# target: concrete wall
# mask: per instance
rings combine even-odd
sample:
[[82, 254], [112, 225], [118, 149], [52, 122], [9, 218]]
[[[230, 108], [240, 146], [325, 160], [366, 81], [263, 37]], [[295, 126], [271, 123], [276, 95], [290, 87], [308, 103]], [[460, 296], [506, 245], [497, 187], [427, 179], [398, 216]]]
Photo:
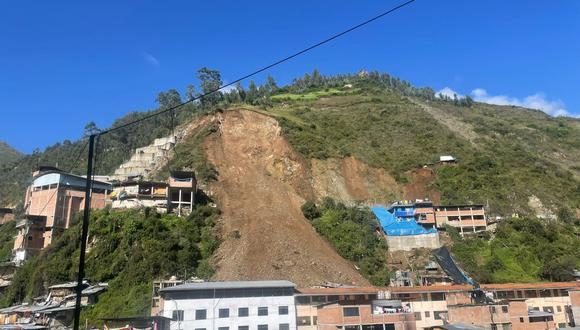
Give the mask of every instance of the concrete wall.
[[390, 251], [409, 251], [416, 248], [422, 248], [435, 249], [440, 247], [440, 245], [438, 233], [431, 233], [429, 234], [416, 235], [404, 236], [392, 236], [388, 235], [386, 236], [388, 247]]
[[570, 298], [571, 302], [571, 310], [573, 315], [573, 319], [576, 325], [576, 326], [580, 326], [580, 289], [576, 290], [573, 290], [569, 291]]

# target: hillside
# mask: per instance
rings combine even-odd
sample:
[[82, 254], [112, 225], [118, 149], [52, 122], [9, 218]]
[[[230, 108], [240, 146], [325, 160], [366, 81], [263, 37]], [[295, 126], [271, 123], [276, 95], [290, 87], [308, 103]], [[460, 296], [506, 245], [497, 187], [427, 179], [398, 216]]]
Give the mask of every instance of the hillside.
[[[499, 225], [497, 237], [472, 240], [453, 236], [454, 252], [468, 271], [483, 281], [525, 281], [569, 278], [569, 270], [580, 267], [579, 231], [580, 199], [580, 120], [549, 116], [539, 111], [461, 101], [439, 100], [429, 88], [417, 88], [388, 75], [376, 73], [325, 77], [312, 73], [280, 89], [273, 83], [251, 90], [235, 89], [211, 104], [192, 104], [177, 116], [173, 125], [181, 125], [188, 134], [175, 147], [172, 158], [155, 176], [163, 180], [171, 169], [195, 168], [201, 189], [221, 211], [219, 218], [203, 206], [194, 217], [193, 227], [173, 217], [133, 212], [97, 212], [92, 254], [90, 280], [122, 281], [116, 274], [132, 277], [136, 271], [147, 269], [146, 275], [118, 285], [122, 295], [108, 296], [88, 318], [95, 319], [105, 314], [144, 313], [148, 297], [146, 290], [155, 274], [148, 266], [163, 276], [182, 271], [176, 264], [159, 262], [164, 258], [177, 258], [173, 253], [206, 252], [191, 257], [187, 270], [215, 279], [288, 279], [303, 287], [328, 281], [349, 284], [385, 284], [390, 269], [386, 266], [387, 248], [374, 236], [375, 222], [364, 205], [427, 197], [438, 203], [479, 203], [489, 205], [490, 215], [509, 219]], [[17, 161], [13, 167], [0, 170], [0, 203], [18, 203], [35, 164], [56, 165], [82, 174], [87, 140], [60, 143]], [[74, 264], [70, 259], [62, 264], [63, 255], [73, 255], [79, 235], [73, 231], [21, 270], [20, 280], [4, 303], [38, 295], [46, 284], [74, 278]], [[110, 175], [135, 149], [150, 144], [154, 138], [169, 135], [173, 128], [167, 116], [105, 135], [99, 142], [96, 172]], [[128, 255], [149, 256], [151, 246], [159, 246], [162, 252], [140, 262]], [[437, 164], [440, 155], [453, 155], [459, 160], [455, 165]], [[113, 127], [142, 116], [146, 113], [133, 113], [116, 121]], [[120, 308], [129, 296], [139, 302], [137, 308]], [[193, 236], [182, 236], [174, 226], [186, 226]], [[553, 224], [535, 217], [556, 218]], [[559, 249], [544, 253], [552, 243]], [[102, 260], [116, 260], [103, 267]], [[196, 248], [186, 242], [192, 239]]]
[[9, 164], [14, 162], [23, 156], [24, 155], [3, 141], [0, 141], [0, 168], [4, 165]]

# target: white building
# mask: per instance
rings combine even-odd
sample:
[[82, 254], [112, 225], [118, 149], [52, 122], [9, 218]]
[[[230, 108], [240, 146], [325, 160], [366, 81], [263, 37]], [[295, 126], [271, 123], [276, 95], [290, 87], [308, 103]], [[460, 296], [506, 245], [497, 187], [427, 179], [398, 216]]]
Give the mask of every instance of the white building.
[[170, 329], [175, 330], [181, 329], [204, 330], [283, 330], [296, 329], [296, 315], [294, 299], [295, 284], [288, 281], [228, 281], [220, 282], [191, 283], [160, 289], [163, 303], [162, 315], [172, 319]]

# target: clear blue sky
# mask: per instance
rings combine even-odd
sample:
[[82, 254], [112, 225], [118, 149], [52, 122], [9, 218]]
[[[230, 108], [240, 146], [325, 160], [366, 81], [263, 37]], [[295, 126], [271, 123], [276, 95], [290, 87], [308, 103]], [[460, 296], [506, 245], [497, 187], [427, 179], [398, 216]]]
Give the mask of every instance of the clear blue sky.
[[[195, 81], [195, 70], [203, 66], [219, 69], [226, 82], [396, 5], [397, 1], [333, 1], [329, 0], [273, 1], [156, 1], [20, 1], [4, 2], [0, 6], [0, 110], [2, 114], [0, 138], [24, 152], [80, 136], [86, 123], [93, 120], [101, 127], [109, 126], [114, 119], [130, 111], [154, 108], [156, 93], [172, 88], [183, 91], [186, 85]], [[554, 1], [526, 0], [510, 1], [418, 0], [409, 7], [269, 72], [282, 84], [317, 67], [324, 74], [353, 72], [363, 68], [389, 72], [420, 86], [430, 86], [437, 90], [447, 87], [461, 94], [467, 94], [479, 88], [479, 98], [523, 104], [543, 102], [574, 115], [580, 114], [580, 1], [570, 0]]]

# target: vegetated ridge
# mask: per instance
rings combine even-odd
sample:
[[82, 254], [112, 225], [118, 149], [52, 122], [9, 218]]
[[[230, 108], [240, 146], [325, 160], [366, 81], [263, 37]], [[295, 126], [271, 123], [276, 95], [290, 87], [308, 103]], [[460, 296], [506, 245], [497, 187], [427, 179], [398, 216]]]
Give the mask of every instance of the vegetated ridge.
[[23, 156], [23, 154], [9, 145], [5, 142], [4, 141], [0, 141], [0, 166], [3, 166], [7, 164], [12, 163], [17, 160]]
[[[366, 204], [427, 197], [440, 203], [483, 203], [489, 205], [492, 214], [508, 217], [516, 212], [521, 218], [500, 224], [498, 236], [475, 242], [454, 237], [455, 245], [474, 247], [459, 257], [468, 272], [484, 271], [481, 281], [514, 281], [534, 264], [534, 272], [522, 280], [566, 279], [571, 268], [580, 266], [579, 245], [577, 216], [580, 205], [579, 165], [580, 121], [570, 118], [554, 118], [535, 110], [479, 104], [468, 99], [440, 100], [431, 89], [418, 89], [385, 74], [371, 73], [325, 77], [314, 72], [280, 89], [270, 78], [264, 86], [250, 85], [250, 89], [237, 88], [210, 101], [189, 105], [174, 122], [191, 126], [188, 135], [176, 146], [173, 157], [158, 174], [161, 179], [170, 169], [191, 168], [196, 170], [202, 191], [215, 201], [222, 214], [203, 227], [219, 232], [220, 245], [209, 239], [211, 252], [193, 262], [190, 272], [218, 279], [289, 279], [300, 285], [320, 284], [324, 281], [335, 281], [346, 284], [385, 284], [389, 269], [385, 268], [386, 248], [379, 241], [364, 245], [357, 243], [375, 234], [371, 216], [363, 211]], [[146, 123], [105, 135], [99, 145], [101, 155], [97, 167], [99, 173], [111, 173], [134, 148], [149, 144], [154, 138], [168, 135], [172, 130], [170, 118], [162, 117], [158, 122]], [[66, 141], [42, 152], [24, 157], [12, 168], [0, 173], [0, 202], [16, 201], [35, 163], [56, 163], [70, 165], [86, 143], [82, 140], [75, 142]], [[19, 301], [41, 292], [43, 285], [74, 278], [74, 265], [52, 267], [65, 270], [48, 279], [30, 281], [30, 273], [39, 272], [60, 254], [74, 255], [68, 244], [78, 239], [70, 233], [21, 270], [11, 301]], [[136, 243], [145, 235], [156, 236], [163, 228], [164, 217], [150, 228], [147, 221], [153, 217], [145, 213], [114, 211], [112, 216], [103, 216], [101, 226]], [[130, 286], [141, 285], [140, 307], [130, 312], [141, 313], [145, 310], [151, 276], [132, 283], [125, 283], [109, 294], [112, 301], [123, 303]], [[127, 256], [141, 244], [108, 244], [106, 239], [95, 239], [91, 248]], [[559, 248], [550, 255], [522, 255], [534, 245], [544, 246], [557, 241]], [[174, 89], [159, 97], [161, 110], [178, 102], [179, 95]], [[453, 155], [459, 159], [455, 166], [442, 166], [436, 163], [439, 155]], [[541, 237], [537, 241], [526, 239], [528, 222]], [[131, 265], [136, 272], [149, 266], [146, 259]], [[177, 268], [162, 265], [160, 275], [178, 272]], [[144, 114], [134, 113], [114, 123], [119, 125]], [[554, 227], [534, 218], [538, 216], [555, 219]], [[187, 237], [178, 237], [178, 243], [188, 252]], [[114, 271], [121, 271], [130, 265], [119, 262]], [[111, 274], [94, 278], [115, 281]], [[502, 273], [502, 264], [510, 267], [510, 273]], [[82, 166], [73, 167], [76, 172], [83, 172]], [[163, 253], [175, 251], [161, 247]], [[192, 241], [205, 244], [203, 238]], [[88, 133], [96, 127], [87, 126]]]

